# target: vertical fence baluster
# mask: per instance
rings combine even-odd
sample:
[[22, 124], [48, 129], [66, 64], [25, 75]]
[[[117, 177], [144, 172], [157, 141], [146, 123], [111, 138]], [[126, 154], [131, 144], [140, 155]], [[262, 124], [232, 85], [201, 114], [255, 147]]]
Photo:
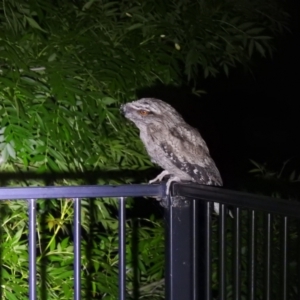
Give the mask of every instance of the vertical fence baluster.
[[29, 300], [36, 300], [36, 204], [37, 200], [35, 199], [28, 199], [29, 224]]
[[119, 296], [118, 300], [125, 300], [126, 298], [126, 208], [125, 206], [126, 202], [124, 197], [120, 197], [119, 200]]
[[296, 250], [298, 254], [297, 257], [296, 262], [297, 260], [297, 273], [296, 273], [298, 281], [297, 279], [298, 286], [297, 289], [298, 296], [300, 296], [300, 254], [299, 256], [300, 250], [300, 221], [298, 218], [296, 222], [297, 234], [297, 239]]
[[211, 220], [212, 208], [211, 210], [212, 205], [210, 202], [206, 202], [208, 203], [205, 203], [205, 215], [204, 242], [204, 261], [205, 265], [204, 270], [205, 274], [204, 275], [204, 282], [205, 292], [204, 297], [205, 295], [205, 300], [211, 300], [212, 298], [212, 271], [211, 262], [212, 252], [211, 254], [212, 249], [211, 245], [212, 235], [212, 227]]
[[255, 276], [256, 270], [256, 219], [255, 212], [256, 211], [252, 210], [249, 213], [249, 219], [250, 217], [249, 224], [249, 251], [249, 259], [248, 263], [249, 267], [248, 273], [249, 271], [249, 275], [248, 281], [249, 279], [248, 288], [248, 299], [251, 300], [256, 300], [255, 296], [256, 294], [256, 286], [255, 282], [256, 280]]
[[282, 235], [281, 244], [282, 265], [282, 269], [281, 284], [280, 285], [282, 290], [282, 294], [281, 299], [284, 300], [288, 300], [288, 288], [287, 281], [288, 283], [287, 276], [287, 267], [288, 261], [287, 261], [288, 241], [288, 217], [284, 216], [283, 221]]
[[224, 204], [220, 204], [219, 225], [219, 298], [217, 298], [221, 300], [226, 299], [226, 207]]
[[193, 238], [192, 236], [193, 244], [193, 261], [192, 266], [193, 294], [193, 298], [190, 300], [195, 300], [199, 299], [199, 292], [201, 293], [200, 289], [199, 288], [199, 267], [200, 259], [199, 255], [201, 255], [199, 252], [200, 241], [199, 240], [201, 232], [199, 230], [199, 211], [200, 213], [199, 206], [199, 201], [193, 200], [192, 201], [192, 214], [193, 232], [192, 230]]
[[74, 203], [74, 300], [80, 300], [81, 298], [81, 202], [79, 198], [75, 198], [73, 199]]
[[241, 251], [240, 246], [240, 210], [237, 206], [234, 210], [234, 221], [233, 219], [234, 225], [234, 234], [233, 232], [234, 243], [233, 248], [234, 246], [233, 253], [234, 257], [233, 258], [233, 265], [234, 293], [233, 299], [237, 300], [241, 299], [240, 290], [241, 282], [240, 261], [240, 255]]
[[273, 299], [272, 298], [272, 288], [271, 283], [272, 275], [271, 277], [272, 271], [272, 242], [272, 215], [269, 213], [265, 215], [265, 224], [264, 228], [265, 234], [265, 277], [264, 288], [265, 292], [264, 299], [269, 300]]

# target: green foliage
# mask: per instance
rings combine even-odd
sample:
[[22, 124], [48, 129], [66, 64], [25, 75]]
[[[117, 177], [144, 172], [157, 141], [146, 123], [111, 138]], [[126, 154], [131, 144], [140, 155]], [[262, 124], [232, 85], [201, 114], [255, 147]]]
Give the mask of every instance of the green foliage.
[[292, 168], [292, 170], [288, 171], [285, 170], [287, 166], [292, 159], [288, 159], [290, 160], [285, 161], [279, 171], [272, 171], [267, 167], [266, 163], [262, 164], [252, 160], [249, 161], [256, 167], [252, 169], [251, 168], [250, 173], [254, 173], [255, 175], [265, 179], [270, 179], [270, 178], [287, 181], [291, 183], [293, 183], [300, 182], [300, 175], [298, 171], [297, 173], [297, 170]]
[[[34, 171], [38, 173], [72, 171], [79, 173], [91, 170], [111, 171], [134, 170], [143, 170], [152, 166], [137, 135], [136, 129], [119, 116], [119, 103], [134, 99], [137, 90], [158, 83], [180, 86], [189, 81], [197, 85], [197, 78], [217, 75], [220, 71], [228, 74], [230, 69], [238, 64], [247, 65], [255, 53], [264, 56], [273, 50], [272, 38], [284, 28], [286, 16], [272, 1], [182, 1], [69, 1], [9, 1], [0, 2], [0, 155], [2, 171]], [[117, 299], [117, 221], [114, 213], [116, 206], [113, 199], [85, 201], [82, 215], [85, 237], [82, 245], [83, 261], [83, 291], [88, 299]], [[73, 212], [71, 200], [48, 201], [40, 201], [38, 231], [39, 289], [42, 282], [46, 282], [47, 293], [45, 299], [70, 299], [72, 288], [72, 250], [71, 227]], [[2, 299], [26, 299], [28, 285], [27, 226], [26, 203], [10, 201], [1, 203], [1, 224], [2, 294]], [[140, 296], [146, 299], [163, 299], [163, 229], [159, 220], [139, 220], [138, 234], [139, 240], [137, 257], [131, 251], [130, 239], [133, 235], [133, 220], [128, 221], [128, 267], [128, 294], [133, 297], [135, 287], [132, 282], [137, 279]], [[132, 182], [134, 177], [122, 175], [118, 180], [103, 178], [97, 179], [99, 184]], [[5, 185], [40, 185], [44, 182], [31, 180], [26, 182], [6, 181]], [[69, 179], [54, 184], [73, 184]], [[138, 267], [131, 264], [134, 259]]]
[[[39, 200], [37, 237], [38, 241], [37, 245], [38, 259], [37, 263], [38, 279], [38, 290], [40, 294], [47, 295], [47, 299], [71, 299], [73, 291], [73, 250], [72, 231], [73, 201], [69, 200]], [[103, 200], [82, 200], [82, 217], [83, 225], [81, 250], [82, 254], [82, 281], [83, 287], [82, 291], [84, 299], [117, 299], [118, 291], [118, 237], [116, 233], [118, 222], [107, 208], [112, 209], [113, 200], [108, 199], [103, 207]], [[2, 276], [1, 281], [3, 285], [2, 291], [3, 299], [14, 299], [12, 295], [19, 299], [27, 299], [28, 291], [28, 248], [27, 244], [28, 230], [26, 209], [27, 205], [25, 201], [7, 201], [1, 204], [1, 215], [2, 235], [1, 246]], [[161, 284], [160, 280], [163, 275], [163, 237], [160, 223], [151, 218], [136, 222], [128, 219], [127, 226], [127, 263], [128, 291], [132, 294], [134, 272], [138, 272], [138, 279], [143, 287], [143, 295], [146, 299], [157, 284], [157, 295], [162, 295]], [[133, 230], [138, 231], [139, 239], [138, 249], [132, 253]], [[91, 219], [101, 220], [102, 227]], [[97, 205], [101, 209], [96, 209]], [[141, 227], [139, 223], [144, 223]], [[148, 287], [149, 283], [153, 284]]]
[[[0, 45], [0, 104], [2, 137], [0, 149], [4, 161], [14, 160], [14, 164], [33, 167], [40, 172], [48, 170], [59, 171], [73, 170], [80, 171], [91, 168], [114, 169], [148, 167], [149, 162], [132, 128], [126, 126], [120, 119], [116, 103], [133, 98], [137, 89], [153, 84], [158, 80], [165, 84], [181, 84], [183, 64], [187, 78], [195, 80], [200, 69], [206, 76], [215, 75], [221, 70], [229, 73], [229, 68], [239, 63], [246, 65], [255, 51], [264, 56], [267, 51], [272, 52], [271, 37], [284, 26], [285, 15], [268, 2], [263, 4], [220, 1], [205, 4], [201, 2], [169, 1], [163, 3], [126, 1], [119, 2], [101, 1], [79, 2], [78, 7], [67, 0], [57, 8], [41, 0], [33, 2], [2, 2]], [[272, 19], [265, 11], [272, 9]]]

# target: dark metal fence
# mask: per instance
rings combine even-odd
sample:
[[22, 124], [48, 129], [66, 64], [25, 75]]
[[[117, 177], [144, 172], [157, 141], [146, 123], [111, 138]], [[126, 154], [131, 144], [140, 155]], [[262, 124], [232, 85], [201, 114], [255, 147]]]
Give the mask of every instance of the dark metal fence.
[[[119, 199], [119, 300], [126, 300], [125, 221], [125, 205], [126, 197], [134, 197], [151, 196], [164, 198], [166, 239], [165, 252], [166, 264], [165, 277], [166, 299], [178, 300], [215, 299], [300, 299], [300, 251], [299, 233], [300, 203], [230, 191], [213, 187], [174, 183], [172, 187], [171, 196], [166, 196], [164, 184], [156, 185], [95, 186], [53, 187], [0, 188], [0, 200], [27, 199], [29, 216], [29, 300], [36, 300], [36, 209], [37, 199], [72, 198], [74, 202], [74, 300], [81, 300], [81, 280], [80, 276], [81, 264], [80, 242], [81, 232], [81, 198], [115, 197]], [[213, 216], [212, 202], [220, 203], [220, 216]], [[233, 213], [233, 218], [228, 216], [228, 205]], [[292, 230], [294, 239], [291, 248], [290, 235]], [[290, 253], [293, 258], [291, 262]]]

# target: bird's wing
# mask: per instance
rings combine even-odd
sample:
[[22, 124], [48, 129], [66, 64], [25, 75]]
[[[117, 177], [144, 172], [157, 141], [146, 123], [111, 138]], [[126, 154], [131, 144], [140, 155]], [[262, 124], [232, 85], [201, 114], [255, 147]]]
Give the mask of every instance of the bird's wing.
[[170, 131], [171, 137], [167, 140], [160, 142], [160, 146], [167, 157], [173, 165], [190, 176], [194, 182], [207, 185], [222, 185], [222, 180], [219, 172], [213, 160], [210, 155], [206, 144], [198, 132], [193, 128], [187, 128], [181, 127], [177, 128], [173, 127]]

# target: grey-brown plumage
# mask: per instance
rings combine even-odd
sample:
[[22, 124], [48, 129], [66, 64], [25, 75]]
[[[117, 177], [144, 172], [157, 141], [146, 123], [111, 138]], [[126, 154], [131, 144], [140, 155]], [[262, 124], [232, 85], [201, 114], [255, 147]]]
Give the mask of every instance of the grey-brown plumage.
[[151, 183], [162, 180], [167, 175], [171, 175], [167, 183], [167, 192], [172, 181], [189, 181], [201, 184], [221, 186], [223, 183], [219, 172], [213, 160], [210, 155], [207, 145], [197, 130], [186, 123], [178, 112], [168, 104], [158, 99], [150, 98], [144, 98], [139, 100], [122, 105], [121, 109], [125, 116], [135, 124], [140, 130], [140, 137], [143, 142], [152, 161], [162, 167], [164, 171], [154, 179], [149, 182]]

